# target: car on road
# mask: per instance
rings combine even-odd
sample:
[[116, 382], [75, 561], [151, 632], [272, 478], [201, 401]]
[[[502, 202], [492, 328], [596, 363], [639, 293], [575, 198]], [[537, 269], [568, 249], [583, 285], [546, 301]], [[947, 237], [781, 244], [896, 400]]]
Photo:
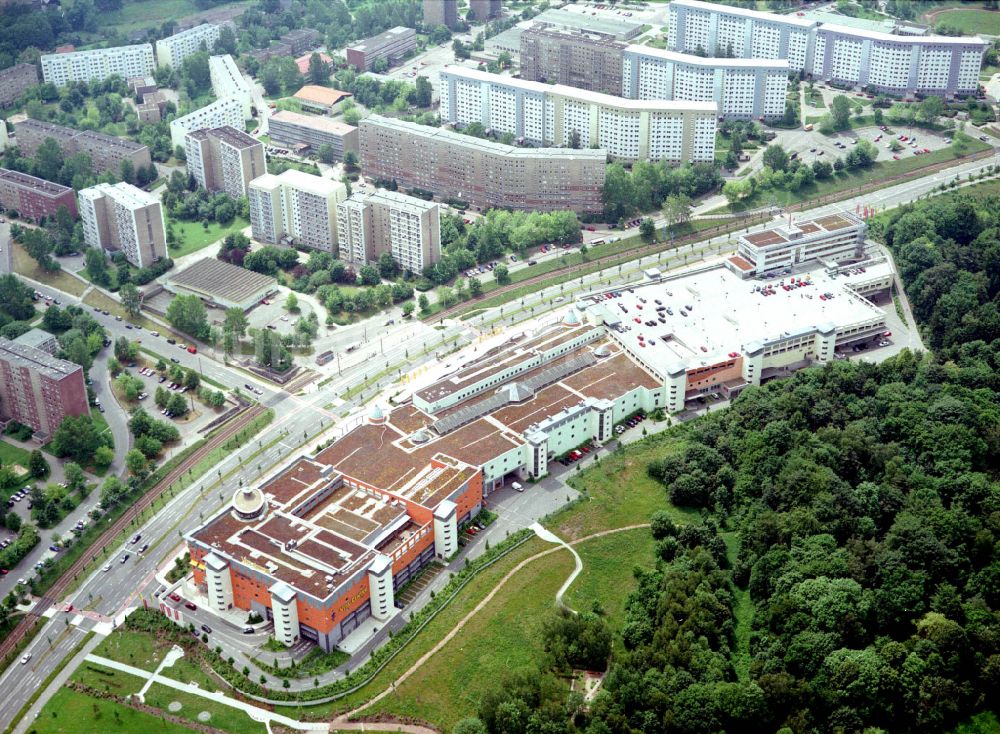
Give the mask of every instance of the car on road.
[[183, 600], [182, 599], [177, 593], [172, 593], [168, 595], [169, 599], [175, 602], [179, 602]]
[[193, 346], [187, 346], [187, 351], [192, 354], [196, 354], [197, 352], [197, 348]]
[[49, 550], [56, 553], [61, 552], [62, 548], [56, 545], [49, 545]]
[[206, 624], [202, 624], [201, 626], [201, 630], [206, 634], [210, 634], [213, 632], [212, 631], [211, 627]]
[[137, 534], [132, 537], [131, 542], [129, 543], [134, 544], [138, 542], [141, 538], [141, 534]]
[[197, 609], [197, 607], [193, 602], [189, 601], [188, 601], [184, 603], [184, 605], [187, 609], [192, 610], [192, 611]]
[[148, 550], [150, 544], [146, 543], [139, 548], [137, 552], [139, 553], [143, 553]]
[[255, 631], [253, 627], [244, 627], [242, 631], [243, 634], [253, 634]]
[[24, 665], [28, 663], [32, 658], [32, 653], [28, 653], [21, 657], [20, 664]]
[[173, 345], [177, 343], [175, 339], [171, 338], [167, 338], [167, 343]]
[[130, 554], [128, 553], [124, 553], [120, 559], [120, 563], [122, 564], [126, 563], [129, 559], [130, 558]]
[[179, 363], [179, 359], [175, 357], [170, 357], [171, 361], [175, 363]]
[[103, 572], [107, 572], [111, 570], [113, 564], [109, 563], [103, 567]]

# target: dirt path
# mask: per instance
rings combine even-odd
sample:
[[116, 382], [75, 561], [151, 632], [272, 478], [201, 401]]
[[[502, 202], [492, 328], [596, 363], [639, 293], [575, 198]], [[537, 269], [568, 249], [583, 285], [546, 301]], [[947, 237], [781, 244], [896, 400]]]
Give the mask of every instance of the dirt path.
[[[511, 578], [532, 562], [565, 549], [561, 544], [540, 552], [522, 561], [505, 575], [487, 595], [466, 615], [457, 623], [451, 631], [404, 672], [382, 692], [359, 707], [335, 718], [331, 723], [331, 730], [376, 731], [401, 731], [410, 734], [438, 734], [437, 730], [429, 727], [388, 722], [374, 722], [350, 721], [355, 716], [396, 691], [396, 688], [418, 671], [426, 662], [449, 643], [463, 628], [467, 622], [479, 614], [499, 592]], [[618, 533], [650, 527], [648, 524], [637, 524], [599, 532], [568, 542], [571, 547], [590, 540]]]

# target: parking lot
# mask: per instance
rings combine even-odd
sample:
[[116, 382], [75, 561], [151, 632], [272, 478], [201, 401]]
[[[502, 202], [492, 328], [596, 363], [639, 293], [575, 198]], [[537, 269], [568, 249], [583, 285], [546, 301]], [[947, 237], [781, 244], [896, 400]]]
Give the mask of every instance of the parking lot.
[[[810, 165], [817, 160], [825, 160], [831, 163], [837, 158], [842, 158], [848, 154], [858, 140], [867, 140], [877, 147], [879, 161], [898, 160], [940, 150], [948, 146], [951, 141], [947, 134], [930, 131], [909, 126], [890, 126], [884, 131], [873, 125], [855, 130], [849, 130], [827, 136], [817, 130], [809, 131], [801, 130], [779, 131], [773, 143], [781, 144], [789, 154]], [[898, 150], [893, 150], [893, 142], [897, 143]]]

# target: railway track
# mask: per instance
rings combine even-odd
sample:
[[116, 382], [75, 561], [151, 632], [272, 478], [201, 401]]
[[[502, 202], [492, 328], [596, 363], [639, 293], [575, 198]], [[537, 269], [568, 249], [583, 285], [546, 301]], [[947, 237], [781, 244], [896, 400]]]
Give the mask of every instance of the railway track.
[[230, 439], [249, 422], [267, 410], [257, 404], [235, 417], [227, 427], [182, 461], [159, 482], [142, 496], [92, 543], [90, 548], [68, 568], [0, 644], [0, 660], [4, 660], [24, 638], [36, 620], [65, 593], [70, 583], [78, 577], [96, 557], [99, 551], [116, 537], [147, 509], [169, 487], [210, 452]]

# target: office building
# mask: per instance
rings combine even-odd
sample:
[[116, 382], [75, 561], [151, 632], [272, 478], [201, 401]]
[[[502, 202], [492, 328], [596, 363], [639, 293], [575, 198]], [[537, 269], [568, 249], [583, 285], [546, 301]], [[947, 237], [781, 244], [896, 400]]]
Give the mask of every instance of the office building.
[[770, 228], [739, 236], [736, 255], [725, 262], [728, 268], [743, 278], [755, 277], [798, 266], [811, 261], [827, 263], [838, 263], [861, 259], [868, 226], [858, 217], [848, 211], [801, 222], [781, 222]]
[[337, 205], [347, 198], [346, 187], [343, 183], [291, 169], [279, 175], [265, 174], [250, 182], [248, 195], [253, 239], [269, 244], [288, 243], [333, 253], [337, 251]]
[[423, 24], [425, 28], [430, 28], [437, 25], [443, 25], [453, 30], [459, 26], [458, 8], [457, 8], [458, 0], [423, 0]]
[[789, 71], [788, 61], [784, 59], [749, 59], [707, 58], [630, 44], [623, 53], [622, 96], [635, 99], [654, 100], [714, 101], [718, 107], [720, 117], [730, 118], [770, 120], [780, 118], [784, 113]]
[[253, 83], [244, 76], [230, 54], [210, 56], [209, 61], [210, 78], [213, 92], [218, 100], [231, 97], [238, 98], [242, 105], [242, 112], [244, 119], [250, 119], [252, 114], [254, 91]]
[[65, 156], [82, 153], [90, 157], [94, 172], [98, 174], [109, 172], [120, 176], [122, 161], [130, 162], [134, 170], [151, 167], [152, 163], [149, 147], [130, 140], [87, 130], [77, 130], [60, 125], [31, 118], [26, 118], [17, 124], [15, 131], [16, 142], [23, 155], [30, 157], [36, 155], [38, 149], [48, 137], [56, 141]]
[[185, 135], [189, 132], [202, 129], [229, 126], [241, 131], [246, 131], [244, 111], [244, 101], [236, 96], [232, 96], [219, 99], [208, 105], [170, 122], [171, 143], [175, 147], [184, 144]]
[[322, 34], [314, 29], [304, 28], [292, 30], [280, 37], [280, 41], [284, 43], [288, 44], [291, 56], [298, 56], [313, 49], [322, 42]]
[[615, 158], [626, 160], [664, 160], [674, 162], [709, 162], [714, 160], [717, 109], [715, 102], [698, 102], [625, 99], [565, 86], [526, 81], [463, 67], [447, 67], [440, 72], [440, 114], [443, 122], [464, 125], [479, 121], [487, 131], [512, 134], [519, 140], [536, 145], [549, 145], [582, 148], [599, 147]]
[[442, 200], [461, 200], [478, 208], [507, 207], [514, 209], [548, 211], [569, 209], [580, 212], [597, 212], [602, 210], [601, 194], [604, 182], [607, 152], [599, 149], [521, 148], [472, 137], [448, 130], [429, 127], [372, 114], [360, 123], [360, 141], [362, 167], [367, 178], [396, 183], [400, 188], [427, 192]]
[[267, 172], [263, 143], [247, 134], [229, 126], [193, 131], [187, 134], [185, 141], [186, 165], [188, 173], [194, 176], [200, 186], [211, 192], [223, 191], [235, 199], [246, 196], [250, 181]]
[[0, 106], [5, 107], [12, 104], [20, 97], [23, 92], [39, 83], [38, 70], [35, 64], [19, 63], [0, 71]]
[[219, 39], [221, 26], [210, 23], [204, 23], [157, 41], [155, 47], [157, 63], [159, 67], [167, 67], [178, 68], [183, 60], [194, 53], [204, 50], [212, 53], [215, 42]]
[[161, 203], [156, 197], [132, 185], [122, 182], [117, 184], [101, 184], [79, 191], [79, 203], [85, 241], [88, 246], [101, 248], [110, 251], [122, 251], [129, 262], [137, 267], [147, 267], [166, 256], [165, 222]]
[[80, 365], [58, 358], [39, 348], [0, 337], [0, 419], [14, 420], [31, 427], [37, 436], [44, 439], [52, 436], [65, 417], [90, 414], [83, 369]]
[[0, 206], [9, 211], [16, 211], [22, 218], [36, 222], [55, 216], [60, 207], [64, 206], [75, 219], [77, 215], [77, 208], [72, 188], [55, 183], [17, 171], [0, 168]]
[[287, 110], [281, 110], [271, 115], [269, 122], [269, 132], [272, 142], [277, 145], [295, 149], [298, 153], [317, 152], [323, 144], [330, 145], [337, 160], [341, 160], [347, 151], [359, 152], [358, 128], [353, 126], [324, 117], [303, 114]]
[[42, 55], [41, 60], [42, 73], [44, 81], [60, 87], [71, 81], [86, 81], [102, 80], [116, 74], [126, 80], [131, 77], [152, 75], [154, 68], [153, 48], [150, 43], [127, 46]]
[[338, 230], [340, 259], [358, 265], [375, 264], [383, 252], [389, 252], [403, 271], [418, 274], [439, 260], [441, 252], [440, 231], [440, 205], [422, 199], [387, 190], [378, 189], [369, 193], [357, 192], [338, 205]]
[[484, 22], [495, 19], [500, 18], [503, 11], [502, 4], [502, 0], [469, 0], [469, 14], [470, 18], [477, 22]]
[[918, 36], [907, 34], [895, 35], [862, 27], [825, 23], [810, 18], [761, 12], [695, 0], [676, 0], [668, 6], [668, 34], [671, 50], [688, 53], [701, 52], [708, 56], [762, 59], [787, 59], [791, 71], [801, 71], [809, 78], [898, 95], [933, 94], [951, 96], [976, 92], [979, 72], [986, 43], [978, 37]]
[[520, 36], [520, 75], [523, 80], [555, 83], [616, 96], [622, 96], [622, 56], [627, 44], [604, 35], [572, 30], [534, 26], [523, 31]]
[[353, 66], [359, 71], [370, 71], [377, 60], [385, 59], [390, 67], [409, 53], [416, 50], [416, 34], [415, 29], [398, 26], [351, 46], [346, 49], [346, 60], [348, 64]]
[[316, 85], [305, 85], [292, 96], [305, 108], [323, 114], [334, 114], [341, 106], [344, 101], [352, 96], [349, 92]]

